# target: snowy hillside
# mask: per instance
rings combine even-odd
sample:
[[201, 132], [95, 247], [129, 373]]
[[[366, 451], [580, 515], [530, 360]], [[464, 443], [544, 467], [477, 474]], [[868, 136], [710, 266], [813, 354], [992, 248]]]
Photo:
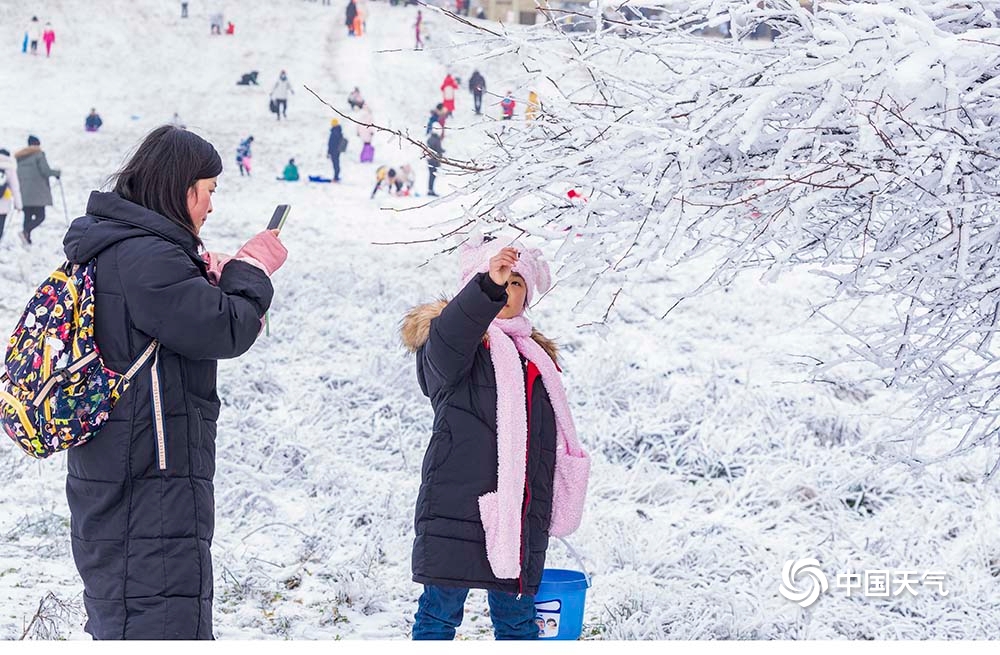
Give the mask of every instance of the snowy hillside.
[[[179, 113], [186, 125], [216, 145], [226, 165], [203, 236], [209, 249], [230, 253], [263, 227], [277, 202], [293, 206], [282, 237], [291, 254], [276, 276], [270, 330], [244, 357], [220, 364], [215, 575], [215, 636], [220, 639], [408, 639], [420, 587], [409, 579], [413, 508], [432, 415], [398, 335], [399, 321], [410, 306], [456, 292], [459, 269], [439, 226], [462, 218], [462, 208], [445, 197], [427, 204], [426, 167], [417, 148], [387, 134], [377, 135], [375, 163], [358, 163], [360, 141], [349, 124], [342, 185], [278, 182], [281, 168], [293, 156], [305, 175], [331, 175], [325, 146], [332, 112], [304, 87], [350, 115], [345, 97], [357, 85], [370, 103], [377, 123], [420, 139], [447, 70], [463, 80], [444, 145], [449, 156], [467, 159], [487, 146], [499, 116], [498, 98], [488, 97], [487, 117], [474, 117], [465, 81], [476, 66], [496, 93], [524, 75], [502, 57], [478, 61], [474, 35], [426, 8], [427, 50], [412, 51], [416, 8], [371, 1], [367, 35], [350, 39], [342, 28], [344, 0], [329, 5], [301, 0], [192, 1], [189, 19], [179, 19], [179, 3], [159, 0], [34, 0], [0, 0], [6, 57], [0, 145], [14, 152], [37, 134], [52, 166], [63, 170], [62, 189], [29, 250], [17, 239], [18, 224], [8, 224], [0, 244], [0, 334], [8, 334], [34, 287], [62, 261], [61, 242], [67, 224], [148, 131]], [[807, 383], [811, 368], [846, 351], [846, 337], [810, 314], [810, 302], [830, 291], [812, 276], [792, 274], [773, 285], [742, 278], [657, 320], [627, 302], [606, 328], [581, 327], [572, 306], [583, 282], [567, 277], [530, 312], [536, 327], [560, 343], [566, 386], [582, 441], [594, 458], [589, 504], [581, 529], [568, 539], [592, 576], [582, 638], [592, 640], [721, 639], [980, 639], [993, 637], [1000, 617], [1000, 506], [994, 485], [979, 482], [989, 463], [981, 454], [918, 471], [897, 463], [907, 447], [892, 440], [907, 408], [858, 368]], [[4, 443], [0, 463], [0, 639], [85, 639], [80, 582], [69, 551], [69, 514], [63, 492], [65, 457], [35, 463]], [[944, 571], [946, 595], [917, 584], [916, 593], [879, 598], [835, 588], [836, 573]], [[832, 589], [805, 610], [779, 594], [785, 560], [817, 557]], [[416, 170], [418, 197], [369, 199], [376, 165], [407, 163]], [[50, 59], [15, 52], [31, 13], [51, 22], [58, 36]], [[460, 639], [492, 639], [484, 593], [471, 593]], [[283, 68], [295, 87], [285, 122], [267, 111], [268, 92]], [[698, 277], [698, 270], [682, 270], [632, 292], [661, 295]], [[239, 140], [254, 135], [254, 176], [241, 178], [233, 157]], [[235, 35], [209, 35], [209, 12], [221, 3]], [[552, 540], [549, 567], [580, 568], [560, 543]], [[82, 120], [93, 106], [105, 120], [101, 132], [84, 133]], [[465, 177], [440, 176], [438, 193], [462, 187]], [[260, 86], [236, 86], [241, 74], [258, 69]]]

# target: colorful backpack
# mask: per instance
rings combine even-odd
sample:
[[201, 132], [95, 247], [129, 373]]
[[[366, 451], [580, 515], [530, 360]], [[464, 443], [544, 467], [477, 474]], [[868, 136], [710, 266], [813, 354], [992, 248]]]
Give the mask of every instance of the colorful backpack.
[[29, 302], [10, 339], [3, 370], [0, 374], [0, 427], [30, 456], [40, 458], [83, 444], [93, 437], [108, 419], [115, 404], [128, 387], [132, 378], [157, 351], [158, 343], [155, 339], [124, 374], [109, 370], [103, 363], [94, 335], [95, 291], [95, 262], [82, 265], [64, 264], [47, 278]]

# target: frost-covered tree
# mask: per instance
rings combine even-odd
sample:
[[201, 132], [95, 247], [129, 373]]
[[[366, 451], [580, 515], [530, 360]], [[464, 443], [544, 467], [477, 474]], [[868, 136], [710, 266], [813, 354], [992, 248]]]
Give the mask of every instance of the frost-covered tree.
[[[522, 114], [492, 132], [493, 147], [464, 162], [444, 162], [469, 177], [458, 199], [464, 213], [449, 229], [475, 222], [488, 230], [502, 225], [550, 242], [562, 278], [582, 275], [590, 282], [577, 307], [595, 321], [611, 318], [620, 293], [692, 261], [711, 262], [713, 272], [699, 287], [684, 290], [650, 313], [661, 317], [684, 298], [730, 281], [740, 271], [759, 271], [768, 279], [802, 266], [836, 281], [836, 290], [825, 303], [881, 303], [886, 319], [876, 324], [841, 324], [856, 340], [856, 354], [877, 366], [885, 383], [913, 392], [923, 410], [912, 434], [955, 434], [951, 455], [1000, 438], [1000, 374], [994, 337], [1000, 315], [998, 158], [1000, 154], [1000, 27], [995, 2], [938, 2], [903, 0], [801, 4], [796, 0], [604, 3], [579, 12], [538, 6], [547, 22], [525, 30], [469, 25], [482, 58], [514, 57], [520, 64], [507, 81], [522, 109], [531, 90], [541, 93], [538, 119], [525, 121]], [[567, 31], [588, 21], [594, 31]]]

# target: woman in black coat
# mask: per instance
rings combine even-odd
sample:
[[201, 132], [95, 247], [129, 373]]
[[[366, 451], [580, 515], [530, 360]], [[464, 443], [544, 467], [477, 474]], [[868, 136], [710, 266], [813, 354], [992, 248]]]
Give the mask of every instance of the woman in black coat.
[[92, 192], [85, 215], [73, 221], [63, 242], [68, 260], [80, 265], [96, 258], [96, 340], [107, 367], [124, 372], [155, 339], [158, 344], [155, 357], [136, 375], [103, 428], [85, 446], [68, 451], [67, 495], [70, 509], [73, 556], [84, 583], [84, 603], [89, 617], [85, 628], [95, 639], [212, 639], [213, 574], [210, 549], [213, 537], [216, 428], [221, 403], [216, 392], [217, 360], [236, 357], [247, 351], [257, 338], [273, 292], [269, 276], [283, 262], [285, 251], [272, 232], [255, 236], [224, 268], [211, 270], [199, 252], [199, 233], [213, 207], [211, 197], [223, 165], [214, 147], [196, 134], [166, 125], [150, 133], [118, 175], [112, 192]]
[[358, 13], [358, 9], [355, 0], [350, 0], [345, 11], [345, 23], [348, 29], [349, 35], [354, 35], [354, 22]]
[[[486, 589], [496, 639], [535, 639], [538, 635], [533, 598], [540, 584], [550, 534], [567, 535], [579, 521], [563, 521], [568, 515], [554, 484], [558, 447], [569, 443], [583, 460], [558, 371], [554, 344], [532, 328], [523, 313], [535, 291], [542, 293], [549, 287], [549, 269], [536, 250], [518, 251], [497, 241], [462, 250], [464, 288], [451, 300], [415, 307], [403, 321], [403, 342], [416, 356], [418, 382], [434, 408], [433, 433], [424, 458], [415, 515], [415, 537], [412, 555], [413, 581], [424, 585], [413, 627], [413, 639], [452, 639], [462, 619], [464, 601], [471, 588]], [[585, 487], [584, 475], [577, 481]]]

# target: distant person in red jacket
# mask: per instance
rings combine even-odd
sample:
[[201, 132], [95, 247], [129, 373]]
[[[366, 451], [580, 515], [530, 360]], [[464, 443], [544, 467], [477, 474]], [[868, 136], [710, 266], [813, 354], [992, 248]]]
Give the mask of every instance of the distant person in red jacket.
[[453, 76], [449, 73], [446, 77], [440, 88], [442, 92], [443, 98], [442, 105], [449, 116], [454, 113], [455, 107], [455, 92], [459, 87]]
[[506, 95], [501, 102], [501, 106], [504, 120], [510, 120], [513, 116], [515, 104], [516, 104], [511, 91], [508, 91]]
[[43, 33], [43, 40], [45, 44], [47, 57], [49, 57], [51, 53], [51, 47], [55, 40], [55, 34], [52, 28], [51, 23], [46, 23], [45, 29]]

